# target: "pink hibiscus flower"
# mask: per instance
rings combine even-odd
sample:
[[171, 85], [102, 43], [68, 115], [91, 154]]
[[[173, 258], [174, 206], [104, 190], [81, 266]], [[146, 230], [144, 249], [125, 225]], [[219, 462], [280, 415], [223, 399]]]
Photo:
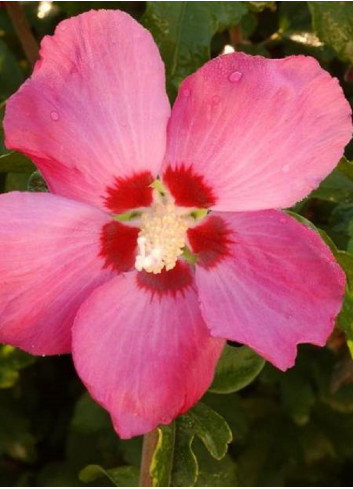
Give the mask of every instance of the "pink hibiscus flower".
[[[337, 82], [313, 58], [298, 56], [275, 60], [235, 53], [213, 59], [182, 83], [172, 112], [164, 88], [164, 67], [151, 35], [127, 14], [118, 11], [92, 11], [61, 22], [53, 37], [44, 37], [33, 75], [8, 102], [4, 124], [7, 146], [29, 155], [43, 174], [51, 193], [11, 193], [0, 196], [0, 281], [0, 340], [36, 354], [59, 354], [72, 351], [77, 372], [94, 398], [110, 412], [116, 431], [124, 438], [149, 431], [188, 410], [207, 390], [226, 339], [245, 343], [283, 371], [294, 364], [298, 342], [324, 345], [340, 308], [346, 280], [330, 251], [317, 234], [275, 208], [288, 207], [306, 195], [334, 168], [351, 136], [351, 111]], [[192, 253], [196, 258], [195, 264], [185, 258]]]

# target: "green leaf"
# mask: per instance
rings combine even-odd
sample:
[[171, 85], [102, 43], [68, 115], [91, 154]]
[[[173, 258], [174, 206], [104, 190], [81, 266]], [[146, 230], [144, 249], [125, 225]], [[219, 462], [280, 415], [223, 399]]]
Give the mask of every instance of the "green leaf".
[[320, 185], [320, 186], [309, 195], [309, 198], [318, 198], [323, 200], [327, 200], [333, 202], [345, 202], [343, 203], [353, 202], [353, 181], [350, 179], [339, 170], [334, 170]]
[[31, 161], [28, 158], [21, 154], [16, 152], [11, 152], [0, 156], [0, 172], [11, 172], [15, 173], [17, 172], [22, 173], [27, 172], [29, 173], [34, 171], [35, 167]]
[[196, 406], [183, 416], [184, 420], [188, 426], [191, 433], [199, 437], [209, 452], [215, 459], [219, 460], [223, 458], [227, 452], [228, 445], [232, 440], [232, 433], [227, 423], [221, 416], [208, 406], [202, 403], [198, 403]]
[[198, 477], [194, 486], [201, 487], [238, 487], [237, 467], [235, 462], [228, 453], [221, 461], [213, 459], [203, 445], [199, 440], [195, 440], [193, 444], [193, 448], [198, 461], [199, 469]]
[[17, 381], [19, 377], [19, 371], [24, 368], [30, 365], [35, 361], [34, 357], [20, 350], [8, 345], [2, 345], [0, 348], [0, 388], [5, 388], [12, 387]]
[[288, 210], [285, 212], [296, 220], [301, 223], [318, 233], [319, 233], [319, 231], [313, 223], [301, 215], [296, 213], [292, 211], [288, 211]]
[[342, 309], [337, 319], [338, 320], [338, 324], [342, 330], [346, 333], [348, 339], [353, 341], [353, 291], [348, 288], [345, 295]]
[[149, 29], [160, 48], [161, 54], [166, 66], [168, 85], [174, 93], [181, 80], [205, 63], [210, 57], [210, 46], [212, 38], [215, 34], [239, 23], [241, 19], [248, 11], [248, 5], [244, 2], [185, 2], [161, 2], [149, 1], [147, 5], [146, 12], [142, 19], [145, 26]]
[[196, 482], [199, 472], [197, 459], [192, 448], [192, 443], [194, 438], [194, 434], [189, 429], [188, 423], [186, 421], [184, 415], [176, 421], [176, 427], [175, 442], [173, 464], [171, 475], [171, 486], [178, 487], [192, 487]]
[[184, 416], [180, 416], [175, 422], [168, 426], [161, 426], [158, 430], [159, 437], [155, 451], [152, 458], [150, 469], [150, 473], [155, 487], [166, 487], [170, 486], [181, 487], [189, 487], [194, 485], [198, 476], [198, 463], [192, 448], [194, 436]]
[[337, 260], [340, 265], [345, 272], [347, 277], [347, 283], [349, 288], [353, 289], [353, 256], [349, 253], [345, 251], [337, 250], [335, 254]]
[[183, 487], [193, 486], [196, 482], [198, 475], [198, 462], [193, 449], [193, 441], [195, 436], [199, 438], [213, 458], [219, 460], [223, 458], [227, 452], [228, 446], [232, 439], [232, 434], [228, 425], [222, 417], [209, 407], [202, 403], [199, 403], [191, 410], [177, 419], [173, 425], [160, 427], [158, 431], [159, 437], [156, 449], [153, 456], [151, 465], [150, 472], [154, 485], [158, 487], [172, 486]]
[[279, 31], [282, 36], [287, 36], [294, 32], [311, 32], [311, 15], [308, 7], [307, 2], [281, 2], [278, 9], [279, 21]]
[[6, 192], [17, 191], [27, 191], [28, 179], [29, 174], [25, 172], [23, 173], [18, 173], [9, 172], [6, 174], [5, 181], [5, 190]]
[[350, 2], [336, 2], [308, 1], [312, 16], [313, 28], [320, 39], [326, 44], [332, 47], [343, 61], [353, 64], [353, 4]]
[[342, 158], [338, 165], [328, 177], [321, 183], [319, 187], [310, 194], [309, 198], [318, 198], [320, 199], [338, 203], [353, 203], [353, 163], [344, 158]]
[[170, 426], [163, 426], [158, 429], [158, 441], [152, 460], [150, 468], [150, 473], [155, 487], [170, 487], [171, 475], [173, 467], [175, 436], [176, 427], [174, 422]]
[[224, 349], [220, 360], [217, 366], [216, 373], [212, 384], [209, 390], [215, 393], [225, 394], [237, 391], [244, 388], [252, 382], [262, 370], [265, 364], [265, 360], [246, 346], [237, 348], [226, 345]]
[[33, 172], [28, 180], [27, 187], [28, 190], [34, 192], [48, 192], [48, 188], [46, 183], [40, 172], [37, 170]]
[[107, 477], [115, 486], [122, 487], [138, 487], [138, 482], [139, 473], [138, 468], [130, 466], [123, 466], [113, 469], [109, 469], [107, 470], [102, 467], [98, 465], [89, 465], [82, 469], [79, 474], [79, 478], [82, 482], [89, 483], [94, 481], [102, 477]]

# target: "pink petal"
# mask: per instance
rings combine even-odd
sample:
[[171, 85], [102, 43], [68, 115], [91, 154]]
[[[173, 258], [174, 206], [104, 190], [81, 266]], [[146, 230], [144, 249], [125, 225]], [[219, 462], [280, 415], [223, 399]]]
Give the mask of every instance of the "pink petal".
[[[41, 170], [52, 192], [72, 198], [82, 200], [114, 210], [114, 204], [121, 201], [122, 179], [137, 180], [139, 187], [147, 180], [152, 181], [160, 167], [165, 150], [166, 126], [170, 111], [164, 84], [164, 67], [157, 48], [149, 32], [141, 26], [127, 14], [116, 10], [102, 10], [89, 12], [59, 23], [54, 36], [46, 36], [41, 43], [41, 58], [36, 65], [33, 75], [8, 102], [5, 119], [6, 146], [28, 155]], [[141, 205], [138, 191], [134, 193], [136, 201], [127, 203], [133, 207]]]
[[160, 424], [169, 424], [175, 417], [189, 409], [203, 394], [211, 383], [215, 367], [224, 344], [223, 340], [211, 338], [207, 328], [201, 317], [190, 268], [180, 265], [173, 270], [156, 275], [131, 272], [113, 279], [95, 291], [80, 309], [73, 330], [73, 352], [75, 365], [81, 378], [94, 398], [110, 412], [117, 432], [124, 439], [150, 431]]
[[[241, 53], [234, 53], [213, 59], [183, 82], [173, 109], [168, 129], [167, 151], [164, 166], [165, 176], [170, 172], [193, 173], [198, 181], [202, 179], [204, 188], [212, 188], [214, 198], [213, 209], [225, 211], [257, 210], [290, 206], [308, 194], [336, 165], [352, 134], [351, 110], [336, 79], [320, 68], [316, 60], [310, 57], [296, 56], [278, 60], [251, 56]], [[181, 181], [176, 196], [187, 195], [190, 182]], [[178, 205], [189, 205], [179, 198]]]
[[217, 337], [223, 337], [248, 345], [283, 371], [294, 364], [297, 344], [305, 342], [323, 346], [334, 326], [334, 320], [341, 307], [345, 284], [345, 277], [328, 248], [317, 234], [280, 211], [269, 210], [257, 212], [239, 213], [214, 213], [212, 219], [224, 220], [224, 228], [229, 231], [223, 235], [224, 247], [223, 259], [218, 258], [210, 262], [210, 250], [215, 246], [220, 251], [220, 239], [216, 236], [214, 242], [208, 241], [210, 249], [202, 244], [205, 230], [198, 236], [195, 228], [193, 238], [194, 244], [199, 242], [199, 260], [196, 269], [196, 277], [202, 314], [213, 335]]
[[71, 326], [79, 306], [96, 287], [116, 274], [108, 270], [104, 270], [104, 259], [100, 257], [102, 228], [110, 221], [108, 214], [88, 205], [45, 193], [13, 193], [0, 195], [0, 342], [12, 344], [34, 354], [56, 354], [69, 352], [71, 348]]

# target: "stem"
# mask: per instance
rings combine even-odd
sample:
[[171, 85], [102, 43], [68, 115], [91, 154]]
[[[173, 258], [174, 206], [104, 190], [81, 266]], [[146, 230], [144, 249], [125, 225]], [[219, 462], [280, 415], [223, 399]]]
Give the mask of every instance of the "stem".
[[39, 51], [37, 42], [32, 33], [28, 22], [25, 15], [19, 2], [15, 1], [11, 2], [6, 0], [5, 5], [6, 9], [11, 20], [15, 31], [19, 39], [22, 46], [24, 52], [29, 62], [33, 65], [39, 56]]
[[153, 455], [158, 442], [158, 430], [156, 429], [144, 435], [143, 439], [142, 456], [140, 470], [139, 487], [153, 487], [152, 479], [150, 473], [150, 468]]

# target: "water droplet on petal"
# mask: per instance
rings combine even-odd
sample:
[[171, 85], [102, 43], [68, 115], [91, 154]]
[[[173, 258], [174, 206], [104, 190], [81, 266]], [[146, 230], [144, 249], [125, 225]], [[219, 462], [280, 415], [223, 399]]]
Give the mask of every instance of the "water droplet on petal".
[[283, 216], [282, 215], [279, 219], [280, 224], [281, 223], [285, 223], [286, 222], [286, 218]]
[[243, 75], [242, 73], [238, 71], [234, 71], [228, 76], [228, 80], [233, 83], [236, 82], [240, 81]]
[[61, 31], [65, 31], [66, 29], [66, 23], [62, 22], [63, 23], [59, 24], [59, 28]]
[[57, 121], [59, 120], [59, 116], [58, 112], [54, 111], [53, 110], [50, 114], [50, 116], [53, 121]]
[[191, 93], [190, 89], [186, 88], [184, 89], [183, 89], [182, 93], [184, 97], [189, 97]]
[[220, 97], [218, 95], [214, 95], [212, 98], [212, 103], [214, 104], [218, 104], [220, 101]]
[[289, 165], [287, 164], [282, 167], [282, 172], [287, 173], [289, 170]]

